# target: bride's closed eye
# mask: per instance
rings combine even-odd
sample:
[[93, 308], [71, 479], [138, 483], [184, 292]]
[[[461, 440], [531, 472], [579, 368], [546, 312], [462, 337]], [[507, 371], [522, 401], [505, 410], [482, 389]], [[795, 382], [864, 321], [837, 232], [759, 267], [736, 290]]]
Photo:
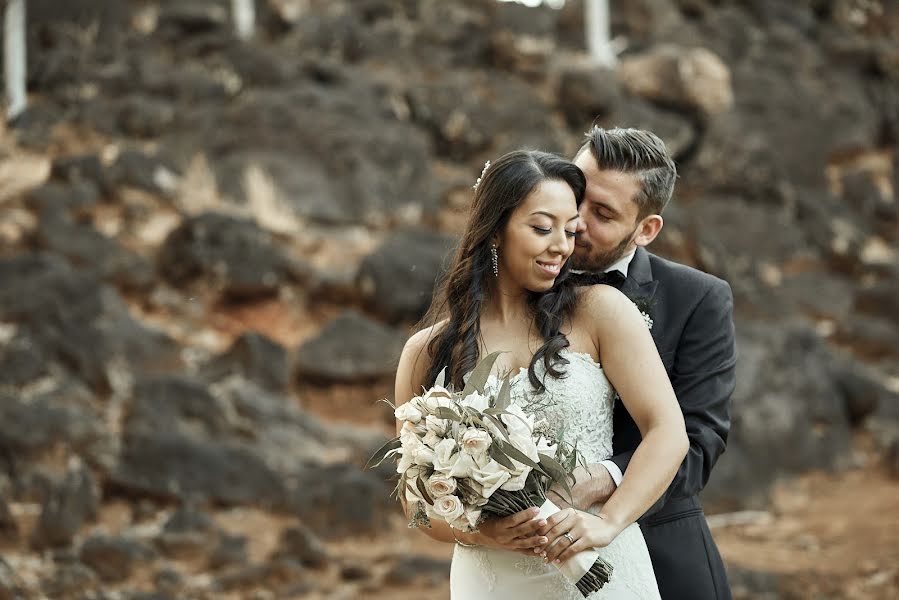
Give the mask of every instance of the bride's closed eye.
[[[543, 228], [536, 226], [532, 226], [533, 229], [541, 235], [548, 235], [552, 232], [552, 228]], [[575, 237], [576, 233], [577, 232], [573, 231], [565, 230], [566, 235], [569, 237]]]

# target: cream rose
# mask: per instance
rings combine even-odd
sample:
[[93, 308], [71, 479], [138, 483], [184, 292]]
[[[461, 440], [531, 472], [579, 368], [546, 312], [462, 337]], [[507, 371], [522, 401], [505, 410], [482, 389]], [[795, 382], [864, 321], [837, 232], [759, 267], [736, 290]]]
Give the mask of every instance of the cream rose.
[[483, 455], [487, 450], [492, 442], [491, 436], [485, 431], [473, 428], [468, 428], [463, 435], [461, 445], [463, 452], [473, 456]]
[[451, 494], [456, 490], [457, 484], [454, 478], [445, 476], [439, 473], [434, 473], [428, 480], [427, 488], [432, 497], [436, 498]]
[[448, 523], [452, 522], [464, 513], [464, 507], [459, 498], [454, 495], [448, 495], [435, 499], [433, 507], [434, 513], [440, 518]]

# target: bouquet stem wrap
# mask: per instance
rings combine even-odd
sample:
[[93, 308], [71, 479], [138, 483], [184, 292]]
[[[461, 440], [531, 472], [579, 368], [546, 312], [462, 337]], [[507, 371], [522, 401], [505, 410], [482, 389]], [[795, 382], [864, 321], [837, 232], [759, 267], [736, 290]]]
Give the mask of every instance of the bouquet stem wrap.
[[[610, 566], [603, 560], [599, 558], [599, 552], [592, 550], [582, 550], [564, 562], [557, 564], [553, 564], [572, 585], [576, 586], [585, 597], [598, 589], [593, 583], [600, 583], [600, 587], [609, 581], [612, 574]], [[550, 500], [546, 500], [540, 507], [540, 512], [537, 516], [538, 519], [547, 519], [562, 510]]]
[[[557, 565], [555, 565], [572, 585], [576, 585], [590, 570], [599, 557], [599, 553], [592, 549], [579, 552], [569, 559]], [[561, 509], [550, 500], [546, 500], [539, 508], [538, 519], [547, 519], [561, 510]]]

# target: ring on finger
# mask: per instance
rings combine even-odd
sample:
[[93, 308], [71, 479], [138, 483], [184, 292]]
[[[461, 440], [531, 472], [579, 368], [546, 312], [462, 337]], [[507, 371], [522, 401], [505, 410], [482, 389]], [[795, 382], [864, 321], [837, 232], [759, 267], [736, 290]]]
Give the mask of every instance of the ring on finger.
[[567, 532], [563, 534], [563, 538], [564, 536], [572, 545], [575, 541], [575, 540], [571, 534], [569, 533], [571, 532]]

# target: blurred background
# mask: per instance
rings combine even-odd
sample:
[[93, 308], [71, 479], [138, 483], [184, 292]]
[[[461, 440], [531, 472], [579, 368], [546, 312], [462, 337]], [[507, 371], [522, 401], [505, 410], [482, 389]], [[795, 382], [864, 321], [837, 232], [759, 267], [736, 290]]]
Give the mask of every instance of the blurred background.
[[[435, 277], [464, 222], [472, 185], [486, 160], [523, 145], [572, 155], [589, 125], [642, 127], [660, 134], [677, 160], [681, 177], [655, 252], [723, 277], [733, 286], [740, 358], [730, 442], [702, 496], [737, 598], [894, 598], [899, 596], [899, 104], [899, 3], [891, 0], [563, 0], [535, 6], [491, 0], [4, 0], [5, 125], [0, 126], [0, 598], [57, 599], [278, 598], [447, 598], [450, 548], [407, 528], [387, 480], [390, 469], [361, 471], [367, 456], [393, 433], [390, 398], [395, 361], [412, 325], [427, 307]], [[608, 25], [585, 18], [585, 9], [608, 4]]]

